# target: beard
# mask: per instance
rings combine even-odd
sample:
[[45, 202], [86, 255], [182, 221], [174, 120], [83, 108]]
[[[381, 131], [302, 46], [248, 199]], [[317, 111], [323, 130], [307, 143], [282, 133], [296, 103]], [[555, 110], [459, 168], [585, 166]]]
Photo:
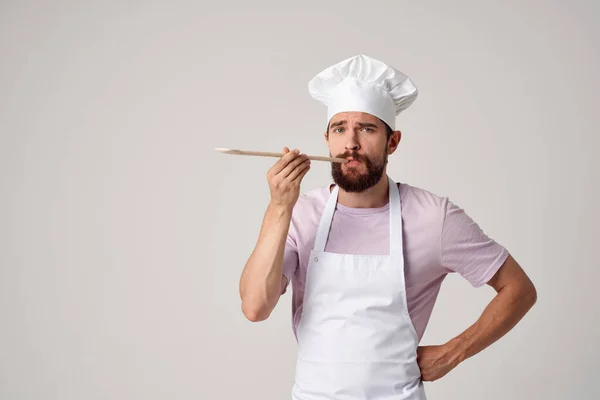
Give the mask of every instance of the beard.
[[351, 157], [355, 160], [366, 166], [366, 173], [360, 171], [362, 165], [347, 167], [344, 172], [341, 163], [332, 163], [332, 176], [335, 183], [342, 189], [347, 192], [359, 193], [363, 192], [377, 184], [383, 176], [384, 169], [387, 164], [388, 158], [387, 152], [383, 152], [382, 156], [375, 159], [349, 151], [335, 156], [339, 158], [346, 158]]

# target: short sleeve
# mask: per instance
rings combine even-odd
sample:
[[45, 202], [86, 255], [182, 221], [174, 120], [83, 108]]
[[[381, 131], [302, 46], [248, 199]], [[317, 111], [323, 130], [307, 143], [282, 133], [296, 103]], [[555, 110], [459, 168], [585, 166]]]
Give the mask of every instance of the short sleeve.
[[286, 280], [284, 284], [282, 284], [282, 289], [281, 294], [285, 293], [290, 282], [298, 267], [299, 263], [298, 252], [296, 243], [292, 236], [288, 233], [287, 237], [284, 251], [283, 270], [283, 275], [285, 276]]
[[456, 272], [466, 279], [474, 287], [481, 287], [491, 279], [507, 258], [508, 252], [503, 246], [488, 236], [472, 218], [462, 209], [445, 198], [445, 212], [441, 237], [441, 257], [442, 267], [452, 272]]

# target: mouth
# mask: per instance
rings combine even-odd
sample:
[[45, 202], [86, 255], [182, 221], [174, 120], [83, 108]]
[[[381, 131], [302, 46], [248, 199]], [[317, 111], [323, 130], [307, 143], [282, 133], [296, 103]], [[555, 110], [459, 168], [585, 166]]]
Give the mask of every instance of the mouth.
[[361, 162], [357, 160], [351, 158], [347, 158], [348, 162], [345, 164], [348, 166], [356, 166], [360, 164]]

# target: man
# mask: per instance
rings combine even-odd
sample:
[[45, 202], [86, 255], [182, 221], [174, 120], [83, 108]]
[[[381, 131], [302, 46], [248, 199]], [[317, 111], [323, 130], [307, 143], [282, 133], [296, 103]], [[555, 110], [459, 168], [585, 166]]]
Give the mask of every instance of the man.
[[[347, 159], [346, 163], [332, 163], [332, 176], [335, 184], [300, 195], [300, 183], [310, 168], [310, 161], [297, 150], [284, 149], [284, 154], [267, 173], [271, 197], [256, 246], [242, 272], [240, 286], [243, 313], [251, 322], [267, 319], [291, 280], [293, 288], [293, 330], [298, 343], [298, 355], [292, 396], [294, 400], [319, 399], [426, 399], [423, 382], [441, 378], [466, 359], [480, 352], [511, 330], [536, 302], [537, 296], [534, 286], [520, 266], [504, 247], [487, 236], [464, 211], [447, 199], [410, 185], [393, 181], [387, 174], [387, 157], [395, 152], [401, 139], [401, 132], [395, 129], [395, 117], [415, 100], [418, 92], [411, 80], [399, 71], [375, 59], [360, 54], [323, 70], [308, 84], [311, 95], [326, 105], [328, 123], [325, 138], [331, 155]], [[439, 346], [418, 346], [428, 321], [444, 276], [457, 272], [477, 288], [487, 284], [498, 292], [475, 323], [455, 338]]]

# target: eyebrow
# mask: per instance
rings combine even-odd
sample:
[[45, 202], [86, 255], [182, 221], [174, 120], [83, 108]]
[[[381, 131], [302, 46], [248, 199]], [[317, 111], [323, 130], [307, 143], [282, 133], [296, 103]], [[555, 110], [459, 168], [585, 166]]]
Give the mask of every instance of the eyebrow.
[[[379, 127], [375, 124], [371, 123], [358, 123], [359, 126], [363, 128], [366, 127], [373, 128], [377, 128]], [[330, 125], [330, 129], [333, 128], [346, 124], [348, 122], [345, 120], [341, 120]]]
[[376, 124], [370, 123], [360, 123], [358, 125], [361, 127], [379, 128], [378, 127]]
[[347, 122], [346, 120], [342, 120], [337, 122], [336, 122], [330, 125], [330, 128], [332, 128], [340, 126], [346, 124]]

